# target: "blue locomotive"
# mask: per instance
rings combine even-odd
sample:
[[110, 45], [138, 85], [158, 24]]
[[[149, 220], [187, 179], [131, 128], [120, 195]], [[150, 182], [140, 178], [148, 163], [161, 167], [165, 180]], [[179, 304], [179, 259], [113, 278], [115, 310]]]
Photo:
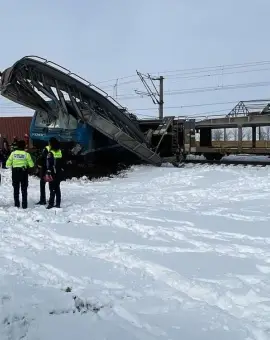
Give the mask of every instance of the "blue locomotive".
[[[72, 152], [75, 157], [82, 162], [95, 162], [95, 163], [112, 160], [113, 162], [121, 160], [121, 157], [125, 151], [119, 144], [104, 135], [89, 125], [81, 121], [69, 114], [64, 114], [60, 109], [54, 119], [44, 111], [35, 111], [30, 127], [30, 138], [35, 149], [40, 150], [46, 145], [51, 137], [56, 137], [60, 142], [64, 150]], [[53, 102], [49, 104], [53, 106]]]

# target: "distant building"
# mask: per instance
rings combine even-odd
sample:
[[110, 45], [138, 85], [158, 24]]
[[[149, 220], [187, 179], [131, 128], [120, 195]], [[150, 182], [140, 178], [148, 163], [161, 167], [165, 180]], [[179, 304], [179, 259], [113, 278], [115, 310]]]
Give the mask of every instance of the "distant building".
[[26, 133], [29, 137], [30, 131], [30, 126], [32, 119], [33, 118], [28, 116], [22, 117], [1, 117], [0, 115], [0, 137], [1, 141], [5, 136], [10, 144], [13, 140], [14, 136], [15, 136], [19, 139], [24, 139]]

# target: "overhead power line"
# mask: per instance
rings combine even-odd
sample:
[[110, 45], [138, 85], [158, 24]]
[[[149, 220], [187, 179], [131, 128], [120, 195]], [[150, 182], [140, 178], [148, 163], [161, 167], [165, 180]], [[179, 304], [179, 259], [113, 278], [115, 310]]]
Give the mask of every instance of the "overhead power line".
[[[170, 106], [164, 106], [164, 109], [175, 109], [188, 108], [199, 107], [223, 105], [233, 104], [237, 104], [238, 101], [234, 100], [234, 101], [217, 102], [203, 103], [197, 103], [184, 105]], [[28, 109], [12, 104], [9, 106], [5, 106], [0, 104], [0, 109], [6, 109], [4, 108], [15, 109]], [[243, 102], [247, 102], [245, 103], [252, 102], [254, 106], [256, 102], [256, 101], [261, 102], [270, 102], [270, 98], [268, 99], [246, 100], [243, 100]], [[136, 111], [134, 110], [140, 111], [144, 111], [153, 110], [157, 108], [155, 107], [150, 107], [146, 108], [131, 108], [130, 111]], [[257, 104], [260, 105], [262, 104]]]
[[217, 76], [231, 75], [238, 74], [249, 73], [254, 72], [269, 71], [270, 69], [270, 68], [265, 68], [261, 69], [257, 69], [247, 70], [228, 72], [225, 72], [221, 71], [217, 73], [209, 73], [201, 75], [181, 75], [167, 76], [166, 79], [196, 79], [208, 77]]
[[[234, 69], [247, 67], [256, 66], [266, 65], [270, 65], [270, 61], [256, 61], [258, 62], [253, 62], [234, 64], [228, 64], [212, 66], [197, 67], [193, 68], [179, 69], [161, 71], [149, 72], [149, 73], [153, 75], [156, 74], [162, 74], [164, 77], [166, 74], [173, 73], [180, 73], [184, 72], [190, 74], [199, 73], [209, 71], [229, 69]], [[118, 79], [119, 80], [134, 78], [138, 77], [137, 76], [136, 74], [126, 76], [114, 78], [97, 82], [96, 84], [101, 84], [110, 82], [114, 82]]]
[[[233, 104], [237, 104], [237, 101], [229, 101], [225, 102], [217, 102], [209, 103], [191, 104], [187, 105], [171, 106], [164, 106], [164, 109], [179, 109], [184, 108], [201, 107], [207, 106], [224, 105]], [[155, 109], [155, 107], [152, 107], [148, 108], [138, 108], [130, 109], [131, 111], [136, 110], [145, 111]], [[270, 103], [270, 98], [269, 101]]]
[[[226, 109], [225, 109], [210, 111], [205, 111], [201, 112], [199, 111], [195, 113], [191, 114], [187, 114], [188, 117], [193, 117], [207, 115], [219, 113], [223, 112], [227, 112], [227, 114], [229, 110], [230, 112], [230, 108]], [[153, 115], [149, 115], [139, 114], [140, 113], [136, 114], [139, 116], [152, 118], [157, 119], [158, 119], [158, 117]], [[182, 116], [184, 115], [179, 115]]]
[[[228, 101], [224, 102], [218, 102], [204, 103], [190, 104], [186, 105], [170, 106], [164, 106], [164, 109], [170, 109], [189, 108], [196, 107], [211, 106], [220, 105], [235, 104], [238, 102], [236, 101]], [[20, 109], [24, 110], [28, 108], [26, 108], [14, 105], [6, 106], [0, 104], [0, 109], [7, 109], [5, 108], [12, 109]], [[150, 107], [148, 108], [134, 108], [129, 110], [131, 111], [136, 110], [145, 111], [149, 110], [156, 109], [156, 107]], [[269, 101], [270, 103], [270, 98]]]
[[[207, 74], [193, 75], [187, 75], [183, 74], [181, 75], [177, 74], [175, 75], [171, 75], [164, 77], [166, 80], [183, 79], [192, 79], [196, 80], [197, 79], [208, 78], [217, 76], [221, 76], [239, 74], [250, 73], [255, 72], [270, 71], [270, 68], [260, 68], [262, 69], [243, 70], [239, 71], [227, 72], [220, 71], [212, 74], [208, 72]], [[123, 82], [117, 84], [118, 87], [122, 87], [131, 84], [135, 84], [140, 83], [140, 80], [134, 79], [135, 80], [131, 80]], [[115, 84], [112, 84], [101, 87], [104, 89], [108, 89], [111, 88], [115, 86]]]
[[[184, 105], [170, 106], [164, 106], [164, 110], [173, 109], [194, 108], [198, 107], [215, 106], [232, 105], [236, 105], [237, 101], [235, 100], [233, 101], [218, 102], [202, 103], [197, 103]], [[1, 105], [0, 103], [0, 111], [3, 109], [19, 110], [23, 110], [24, 111], [28, 109], [12, 104], [9, 106]], [[149, 107], [147, 108], [131, 108], [130, 111], [149, 111], [154, 110], [157, 108], [155, 107]], [[254, 107], [256, 106], [256, 101], [260, 102], [264, 101], [265, 102], [270, 102], [270, 98], [268, 99], [247, 100], [244, 100], [244, 102], [249, 103], [247, 102], [252, 102]], [[141, 115], [145, 116], [154, 117], [148, 115], [141, 114]], [[230, 108], [226, 109], [225, 110], [225, 111], [230, 110], [231, 106]], [[260, 105], [262, 104], [257, 104]]]
[[249, 67], [254, 66], [269, 65], [270, 63], [270, 61], [262, 61], [258, 62], [252, 62], [248, 63], [234, 64], [221, 65], [206, 67], [194, 68], [171, 70], [160, 72], [164, 74], [169, 73], [179, 73], [185, 72], [185, 74], [191, 74], [204, 72], [218, 70], [231, 69], [235, 69]]
[[[220, 91], [244, 88], [256, 87], [269, 86], [270, 82], [254, 82], [256, 83], [251, 83], [233, 84], [221, 86], [211, 87], [194, 88], [186, 89], [181, 89], [169, 91], [165, 91], [163, 95], [178, 95], [200, 93], [205, 92]], [[136, 98], [136, 96], [132, 94], [122, 94], [124, 95], [119, 95], [118, 98], [127, 100]]]

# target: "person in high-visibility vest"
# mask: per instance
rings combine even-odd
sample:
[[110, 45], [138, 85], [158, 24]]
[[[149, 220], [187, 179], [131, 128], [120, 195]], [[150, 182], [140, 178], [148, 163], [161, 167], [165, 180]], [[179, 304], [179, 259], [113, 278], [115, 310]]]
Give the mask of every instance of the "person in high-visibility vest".
[[26, 209], [28, 205], [27, 190], [28, 192], [28, 169], [34, 167], [34, 164], [30, 154], [25, 151], [25, 140], [21, 140], [17, 142], [17, 150], [13, 151], [10, 155], [5, 165], [12, 168], [12, 182], [14, 194], [14, 203], [15, 207], [20, 207], [20, 189], [21, 187], [22, 199], [22, 209]]
[[48, 153], [51, 149], [51, 143], [53, 143], [58, 140], [57, 139], [53, 137], [51, 138], [50, 139], [48, 145], [42, 150], [42, 154], [41, 155], [37, 161], [37, 165], [39, 169], [40, 185], [40, 199], [38, 203], [37, 201], [37, 205], [46, 205], [46, 183], [44, 179], [44, 177], [46, 173], [46, 162]]
[[[61, 193], [60, 184], [63, 177], [63, 161], [62, 152], [60, 148], [60, 143], [55, 139], [50, 142], [50, 149], [47, 155], [46, 164], [46, 170], [45, 181], [49, 182], [50, 195], [48, 204], [47, 209], [50, 209], [54, 207], [60, 208], [61, 200]], [[56, 204], [54, 204], [56, 199]]]

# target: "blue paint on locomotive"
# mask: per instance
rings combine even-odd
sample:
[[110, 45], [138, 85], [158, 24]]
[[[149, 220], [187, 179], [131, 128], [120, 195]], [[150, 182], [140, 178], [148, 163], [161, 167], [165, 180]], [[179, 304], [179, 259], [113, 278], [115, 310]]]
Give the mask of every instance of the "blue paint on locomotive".
[[48, 113], [36, 111], [33, 117], [30, 127], [30, 137], [34, 145], [42, 145], [48, 142], [51, 137], [56, 137], [61, 143], [68, 143], [79, 144], [82, 148], [81, 152], [85, 155], [89, 153], [95, 153], [95, 152], [109, 149], [117, 151], [122, 151], [122, 147], [114, 141], [103, 135], [89, 125], [78, 121], [71, 115], [67, 116], [60, 113], [60, 116], [54, 121], [49, 121], [47, 114]]
[[93, 132], [93, 128], [87, 124], [81, 123], [71, 116], [69, 117], [71, 122], [67, 124], [61, 124], [64, 123], [60, 119], [49, 124], [48, 123], [47, 118], [43, 116], [47, 114], [36, 111], [31, 122], [30, 129], [30, 137], [34, 144], [42, 142], [47, 143], [51, 137], [55, 137], [61, 142], [70, 142], [77, 143], [81, 145], [84, 152], [90, 150], [94, 148]]

